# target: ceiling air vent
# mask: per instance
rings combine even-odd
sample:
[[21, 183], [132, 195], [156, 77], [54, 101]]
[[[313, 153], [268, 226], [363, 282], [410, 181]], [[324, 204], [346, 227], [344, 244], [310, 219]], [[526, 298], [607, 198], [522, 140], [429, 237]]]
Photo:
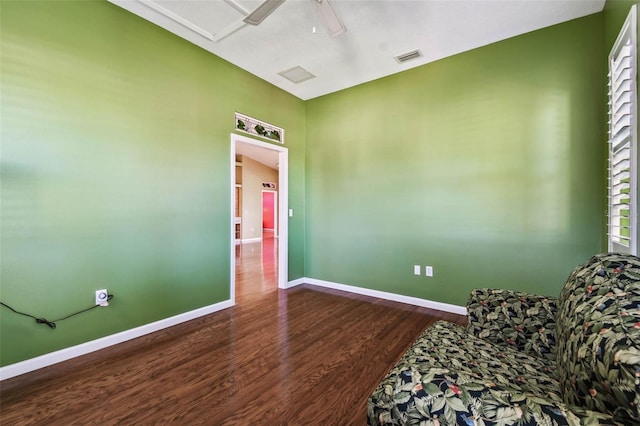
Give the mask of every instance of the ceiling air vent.
[[394, 59], [399, 63], [404, 63], [411, 60], [421, 57], [422, 57], [422, 53], [418, 50], [414, 50], [400, 55], [395, 56]]
[[307, 70], [299, 66], [297, 66], [282, 72], [278, 73], [281, 76], [296, 84], [297, 84], [302, 82], [317, 77]]

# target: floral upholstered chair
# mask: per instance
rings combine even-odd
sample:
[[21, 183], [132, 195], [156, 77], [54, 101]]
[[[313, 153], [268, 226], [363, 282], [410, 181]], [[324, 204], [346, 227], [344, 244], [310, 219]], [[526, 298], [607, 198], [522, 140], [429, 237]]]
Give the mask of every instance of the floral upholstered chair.
[[634, 256], [617, 254], [600, 254], [572, 271], [558, 298], [505, 290], [480, 289], [472, 291], [467, 305], [468, 323], [466, 328], [441, 320], [427, 328], [407, 351], [375, 390], [368, 401], [368, 424], [465, 425], [640, 425], [640, 259]]

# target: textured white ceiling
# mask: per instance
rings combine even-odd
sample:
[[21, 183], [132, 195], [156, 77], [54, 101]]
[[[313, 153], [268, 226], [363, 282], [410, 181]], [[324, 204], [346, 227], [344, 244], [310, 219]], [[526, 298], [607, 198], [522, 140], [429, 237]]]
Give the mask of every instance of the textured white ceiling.
[[[328, 36], [310, 0], [287, 0], [258, 26], [243, 25], [231, 35], [217, 42], [212, 40], [227, 28], [240, 22], [243, 16], [237, 9], [251, 11], [261, 4], [259, 0], [109, 0], [114, 3], [182, 37], [265, 80], [304, 100], [324, 95], [514, 36], [601, 11], [606, 0], [331, 0], [334, 10], [347, 28], [347, 32], [334, 38]], [[292, 83], [277, 73], [299, 65], [318, 77], [296, 84]], [[393, 57], [418, 48], [425, 56], [399, 65]]]

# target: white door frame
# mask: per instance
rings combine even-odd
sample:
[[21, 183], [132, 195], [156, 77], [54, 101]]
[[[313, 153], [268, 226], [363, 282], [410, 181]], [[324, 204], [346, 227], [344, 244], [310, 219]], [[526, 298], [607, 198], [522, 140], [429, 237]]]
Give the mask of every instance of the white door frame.
[[236, 144], [239, 142], [253, 145], [262, 148], [272, 150], [278, 152], [279, 156], [278, 191], [278, 224], [277, 226], [279, 234], [278, 247], [278, 288], [287, 289], [288, 279], [288, 167], [288, 149], [284, 147], [264, 142], [245, 136], [232, 133], [230, 139], [231, 143], [230, 156], [230, 168], [231, 172], [230, 187], [230, 222], [231, 226], [230, 239], [230, 262], [231, 266], [230, 275], [230, 300], [235, 305], [235, 253], [236, 249], [235, 240], [235, 205], [234, 201], [235, 197]]
[[[278, 227], [279, 211], [277, 210], [279, 205], [278, 194], [278, 190], [261, 190], [261, 201], [262, 207], [264, 204], [264, 193], [271, 193], [275, 194], [274, 197], [274, 215], [276, 216], [276, 220], [274, 220], [274, 237], [278, 237]], [[263, 223], [264, 219], [263, 215], [263, 211], [261, 211], [261, 223]]]

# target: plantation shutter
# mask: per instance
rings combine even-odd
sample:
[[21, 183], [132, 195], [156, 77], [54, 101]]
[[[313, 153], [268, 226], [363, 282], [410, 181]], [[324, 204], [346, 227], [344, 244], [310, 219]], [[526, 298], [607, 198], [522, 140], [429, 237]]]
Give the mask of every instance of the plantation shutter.
[[638, 188], [637, 181], [637, 33], [636, 5], [634, 5], [610, 54], [608, 79], [609, 83], [609, 169], [608, 192], [609, 201], [608, 216], [608, 228], [609, 251], [638, 254], [637, 247], [638, 238], [637, 209]]

